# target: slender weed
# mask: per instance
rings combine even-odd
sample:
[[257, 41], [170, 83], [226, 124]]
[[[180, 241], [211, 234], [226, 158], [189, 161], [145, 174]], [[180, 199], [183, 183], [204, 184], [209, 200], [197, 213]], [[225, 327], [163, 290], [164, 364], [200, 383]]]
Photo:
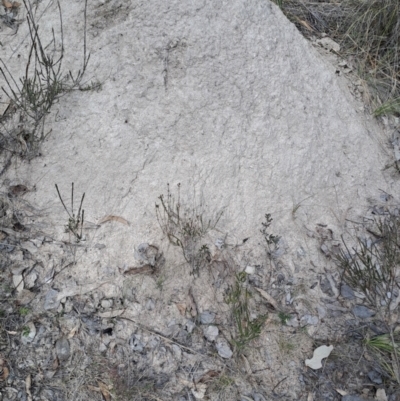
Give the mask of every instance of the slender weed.
[[222, 215], [222, 212], [218, 213], [215, 218], [205, 219], [205, 212], [202, 206], [190, 209], [182, 207], [180, 199], [180, 184], [178, 184], [177, 198], [172, 195], [168, 186], [166, 199], [163, 194], [159, 196], [160, 204], [156, 204], [156, 214], [159, 225], [171, 244], [180, 248], [185, 259], [191, 268], [193, 273], [198, 275], [200, 270], [208, 264], [211, 259], [210, 249], [206, 244], [202, 244], [203, 239], [209, 231], [215, 229]]
[[229, 304], [231, 305], [232, 316], [235, 324], [235, 335], [232, 341], [235, 347], [237, 353], [241, 353], [250, 342], [260, 336], [263, 325], [266, 320], [266, 316], [260, 316], [252, 320], [250, 313], [249, 300], [251, 296], [251, 292], [246, 287], [247, 276], [245, 272], [240, 273], [236, 274], [235, 284], [231, 287], [225, 300]]
[[66, 226], [66, 231], [70, 233], [74, 236], [77, 243], [81, 241], [83, 238], [82, 232], [84, 220], [84, 211], [82, 207], [85, 195], [85, 192], [82, 196], [79, 207], [77, 216], [74, 213], [74, 183], [72, 183], [71, 192], [71, 213], [67, 208], [63, 200], [61, 195], [57, 184], [55, 184], [56, 189], [60, 200], [63, 206], [69, 217], [68, 222]]
[[390, 214], [374, 221], [373, 227], [367, 230], [374, 238], [365, 240], [357, 237], [357, 246], [351, 249], [343, 240], [344, 246], [336, 258], [338, 265], [342, 271], [342, 276], [344, 281], [355, 290], [362, 293], [365, 297], [368, 303], [379, 311], [382, 311], [387, 322], [391, 312], [391, 305], [396, 300], [399, 295], [400, 284], [397, 272], [398, 266], [400, 262], [400, 217], [393, 214]]
[[[45, 140], [50, 132], [45, 133], [45, 119], [55, 102], [64, 94], [81, 86], [82, 79], [85, 74], [90, 57], [87, 53], [86, 44], [86, 20], [87, 0], [85, 0], [84, 18], [85, 22], [82, 66], [76, 74], [71, 71], [65, 72], [63, 68], [64, 48], [63, 25], [60, 2], [57, 2], [59, 12], [60, 30], [60, 37], [57, 39], [53, 28], [52, 35], [48, 43], [44, 43], [42, 35], [39, 31], [39, 26], [36, 20], [32, 6], [29, 0], [23, 0], [24, 5], [27, 12], [27, 20], [29, 31], [30, 46], [25, 68], [25, 75], [17, 81], [4, 61], [0, 56], [0, 74], [4, 77], [5, 85], [2, 90], [10, 100], [14, 110], [19, 112], [18, 121], [15, 126], [7, 130], [9, 137], [22, 145], [22, 154], [29, 157], [34, 157], [37, 153], [41, 143]], [[60, 42], [60, 47], [55, 46]]]

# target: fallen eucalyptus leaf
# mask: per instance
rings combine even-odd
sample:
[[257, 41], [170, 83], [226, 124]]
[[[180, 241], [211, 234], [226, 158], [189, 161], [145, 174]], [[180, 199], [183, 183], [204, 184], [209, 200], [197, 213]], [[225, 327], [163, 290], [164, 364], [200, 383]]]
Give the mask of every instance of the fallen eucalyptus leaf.
[[324, 345], [315, 349], [313, 354], [313, 358], [311, 359], [307, 359], [306, 358], [305, 365], [315, 370], [318, 369], [322, 368], [322, 362], [321, 364], [322, 359], [328, 357], [333, 349], [333, 345], [329, 346]]

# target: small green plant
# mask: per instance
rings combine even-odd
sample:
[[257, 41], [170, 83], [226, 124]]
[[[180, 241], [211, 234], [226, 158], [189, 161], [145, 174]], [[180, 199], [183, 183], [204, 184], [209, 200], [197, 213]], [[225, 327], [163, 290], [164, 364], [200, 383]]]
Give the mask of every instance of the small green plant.
[[241, 353], [246, 346], [253, 340], [259, 337], [261, 333], [262, 327], [266, 320], [266, 316], [260, 316], [255, 319], [251, 319], [249, 305], [249, 299], [251, 295], [250, 291], [246, 288], [247, 276], [245, 272], [237, 273], [234, 286], [231, 287], [225, 300], [232, 308], [231, 310], [233, 319], [235, 323], [235, 335], [232, 341], [237, 352]]
[[19, 311], [20, 316], [26, 316], [30, 313], [30, 309], [26, 307], [21, 307], [20, 306]]
[[56, 189], [60, 200], [63, 206], [69, 217], [68, 222], [66, 226], [66, 231], [71, 233], [74, 235], [76, 242], [80, 242], [83, 238], [82, 233], [84, 221], [84, 211], [82, 208], [83, 200], [84, 202], [85, 193], [83, 193], [77, 215], [74, 214], [74, 183], [72, 183], [71, 194], [71, 214], [68, 210], [62, 198], [57, 184], [55, 184]]
[[290, 320], [292, 316], [286, 312], [280, 311], [277, 315], [282, 325], [286, 325], [286, 323]]
[[392, 331], [389, 333], [383, 334], [371, 337], [367, 336], [364, 341], [364, 344], [372, 355], [379, 366], [386, 374], [390, 379], [400, 383], [400, 366], [399, 362], [400, 356], [400, 331]]
[[25, 337], [29, 336], [30, 332], [30, 331], [29, 327], [25, 326], [22, 329], [22, 335]]
[[205, 213], [202, 207], [190, 209], [183, 208], [180, 201], [180, 184], [178, 184], [178, 190], [177, 199], [171, 194], [169, 184], [166, 199], [163, 194], [159, 196], [160, 204], [156, 204], [156, 214], [159, 225], [171, 244], [180, 248], [186, 261], [192, 269], [192, 273], [199, 274], [200, 269], [206, 265], [210, 260], [210, 251], [207, 245], [201, 243], [206, 234], [211, 230], [215, 229], [222, 215], [222, 212], [218, 213], [215, 218], [207, 219], [203, 218]]
[[165, 280], [166, 280], [164, 276], [160, 276], [156, 281], [156, 286], [159, 291], [162, 291], [164, 287]]
[[395, 114], [399, 115], [400, 113], [400, 98], [395, 98], [397, 99], [390, 100], [386, 102], [374, 110], [374, 114], [376, 117], [389, 114]]

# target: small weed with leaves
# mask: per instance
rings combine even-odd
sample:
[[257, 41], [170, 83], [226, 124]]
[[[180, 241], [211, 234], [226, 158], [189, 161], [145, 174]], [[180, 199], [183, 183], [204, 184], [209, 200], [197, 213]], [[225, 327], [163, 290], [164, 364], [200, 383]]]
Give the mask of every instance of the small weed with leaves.
[[250, 319], [249, 298], [251, 297], [251, 293], [246, 287], [247, 276], [245, 272], [237, 273], [234, 286], [230, 288], [226, 300], [227, 304], [232, 305], [232, 315], [235, 325], [236, 332], [232, 341], [237, 352], [241, 353], [246, 346], [248, 346], [251, 341], [259, 337], [261, 333], [262, 327], [266, 320], [266, 316], [260, 316], [255, 319]]
[[371, 337], [367, 336], [364, 340], [364, 344], [369, 351], [373, 356], [380, 368], [390, 379], [400, 383], [400, 366], [399, 362], [400, 356], [400, 331], [392, 331], [389, 333], [378, 335]]
[[26, 316], [30, 313], [30, 309], [26, 307], [21, 307], [20, 306], [19, 311], [20, 316]]
[[265, 222], [262, 222], [262, 228], [260, 231], [263, 236], [267, 246], [269, 256], [271, 256], [273, 252], [280, 248], [278, 244], [280, 240], [281, 237], [269, 233], [269, 228], [273, 220], [270, 214], [266, 213], [268, 214], [265, 214]]
[[60, 200], [63, 206], [69, 217], [68, 222], [66, 226], [66, 231], [73, 234], [77, 243], [81, 241], [83, 237], [82, 232], [84, 220], [84, 211], [82, 208], [83, 200], [84, 202], [85, 193], [83, 193], [77, 215], [74, 214], [74, 183], [72, 183], [71, 196], [71, 214], [68, 210], [62, 198], [57, 184], [55, 184], [56, 189]]
[[277, 315], [282, 325], [286, 325], [289, 320], [290, 320], [292, 316], [286, 312], [280, 311]]
[[25, 337], [29, 336], [30, 332], [30, 328], [28, 326], [24, 326], [22, 329], [22, 335]]
[[204, 210], [201, 208], [183, 209], [180, 200], [180, 184], [178, 184], [178, 194], [176, 199], [171, 193], [168, 184], [167, 196], [161, 195], [159, 197], [161, 205], [156, 204], [156, 214], [159, 225], [171, 244], [180, 248], [185, 259], [192, 269], [192, 273], [199, 274], [200, 269], [207, 265], [211, 257], [209, 247], [205, 244], [201, 244], [201, 241], [208, 232], [215, 229], [222, 215], [222, 212], [218, 213], [214, 219], [204, 219]]

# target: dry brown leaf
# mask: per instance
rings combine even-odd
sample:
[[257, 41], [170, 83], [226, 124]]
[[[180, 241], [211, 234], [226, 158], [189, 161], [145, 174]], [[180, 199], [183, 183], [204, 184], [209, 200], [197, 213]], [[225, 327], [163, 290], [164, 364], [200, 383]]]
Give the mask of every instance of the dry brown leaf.
[[150, 274], [154, 273], [155, 269], [155, 268], [150, 265], [144, 265], [146, 266], [135, 268], [137, 267], [130, 267], [122, 273], [127, 274], [133, 274], [131, 275], [140, 274]]
[[129, 222], [125, 219], [119, 216], [111, 215], [107, 215], [109, 216], [106, 216], [99, 221], [98, 224], [102, 224], [109, 221], [116, 221], [126, 225], [129, 225]]
[[187, 309], [189, 310], [192, 317], [196, 317], [197, 315], [197, 307], [193, 296], [190, 289], [187, 298]]
[[2, 0], [2, 2], [3, 6], [7, 9], [12, 9], [13, 5], [12, 3], [6, 0]]
[[125, 309], [119, 309], [121, 310], [116, 310], [108, 311], [97, 313], [97, 317], [98, 316], [102, 318], [113, 318], [119, 316], [120, 316], [127, 310]]
[[14, 1], [12, 4], [12, 8], [16, 9], [20, 7], [21, 5], [21, 3]]
[[7, 379], [9, 375], [9, 369], [7, 367], [3, 367], [2, 370], [2, 372], [0, 376], [0, 381], [4, 381], [7, 380]]
[[179, 311], [182, 316], [185, 316], [186, 308], [186, 304], [182, 303], [177, 303], [176, 305]]
[[8, 378], [9, 374], [9, 369], [7, 368], [5, 360], [0, 357], [0, 381], [4, 381]]
[[26, 377], [25, 384], [25, 389], [28, 397], [28, 401], [32, 401], [32, 396], [30, 391], [31, 385], [31, 376], [30, 374]]
[[18, 333], [19, 332], [13, 331], [7, 331], [6, 329], [6, 332], [10, 335], [17, 335]]
[[106, 401], [111, 401], [111, 398], [109, 390], [107, 385], [99, 381], [98, 380], [98, 384], [101, 392], [105, 400]]
[[75, 333], [78, 331], [79, 327], [79, 325], [78, 325], [72, 329], [69, 333], [67, 337], [69, 339], [73, 337], [74, 337]]
[[222, 373], [219, 371], [213, 370], [209, 370], [196, 382], [199, 383], [206, 383], [211, 381], [215, 378], [219, 376]]
[[87, 385], [87, 388], [92, 391], [99, 392], [101, 391], [99, 387], [96, 387], [91, 385]]
[[314, 29], [304, 20], [298, 19], [298, 22], [302, 25], [307, 29], [310, 31], [314, 31]]
[[9, 195], [16, 197], [17, 196], [22, 195], [29, 191], [29, 190], [25, 185], [19, 184], [17, 185], [15, 185], [9, 186], [8, 191], [9, 189]]
[[278, 309], [278, 305], [276, 301], [265, 291], [259, 288], [255, 287], [254, 287], [260, 294], [263, 298], [267, 300], [267, 302], [271, 304], [275, 309]]

